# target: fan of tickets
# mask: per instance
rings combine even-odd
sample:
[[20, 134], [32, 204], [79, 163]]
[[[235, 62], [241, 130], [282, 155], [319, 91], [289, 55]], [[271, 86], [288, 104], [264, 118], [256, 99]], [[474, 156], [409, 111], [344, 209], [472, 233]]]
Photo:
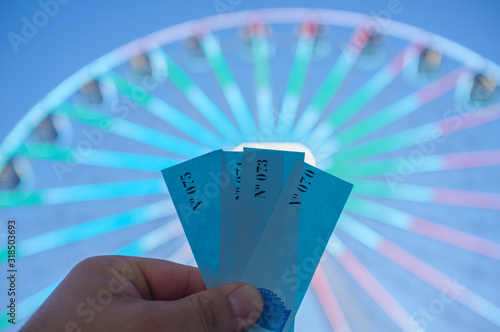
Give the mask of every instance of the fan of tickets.
[[252, 331], [293, 331], [293, 321], [314, 273], [352, 188], [351, 184], [304, 162], [304, 153], [296, 152], [245, 148], [243, 152], [229, 152], [217, 150], [166, 169], [162, 173], [207, 289], [234, 282], [246, 282], [258, 288], [264, 298], [264, 311], [258, 322], [252, 327]]

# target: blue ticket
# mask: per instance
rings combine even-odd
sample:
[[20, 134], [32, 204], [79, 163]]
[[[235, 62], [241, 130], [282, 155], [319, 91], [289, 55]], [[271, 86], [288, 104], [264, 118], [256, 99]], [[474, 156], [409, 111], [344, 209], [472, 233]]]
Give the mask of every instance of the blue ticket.
[[[293, 289], [293, 285], [283, 284], [282, 273], [298, 263], [298, 249], [300, 210], [293, 208], [289, 208], [289, 193], [295, 189], [296, 184], [288, 179], [284, 185], [282, 193], [279, 197], [248, 263], [240, 281], [249, 283], [258, 288], [264, 299], [264, 311], [257, 324], [248, 329], [248, 331], [283, 331], [290, 320], [293, 320], [296, 304], [296, 290]], [[289, 179], [294, 179], [302, 174], [300, 160], [291, 171]]]
[[234, 264], [234, 281], [238, 281], [245, 268], [249, 259], [253, 253], [262, 232], [287, 178], [294, 164], [297, 159], [303, 160], [305, 154], [300, 152], [295, 152], [259, 149], [245, 148], [242, 157], [242, 163], [241, 186], [238, 209], [238, 220], [236, 234], [236, 240]]
[[223, 152], [222, 157], [221, 182], [221, 202], [220, 233], [220, 280], [221, 284], [231, 283], [234, 279], [233, 273], [234, 269], [236, 238], [238, 211], [238, 205], [240, 193], [241, 174], [242, 166], [242, 152]]
[[293, 330], [293, 319], [307, 290], [322, 255], [352, 188], [351, 184], [333, 176], [301, 161], [297, 160], [287, 180], [250, 259], [241, 281], [250, 283], [257, 287], [263, 295], [265, 303], [265, 311], [257, 323], [248, 330], [252, 331], [288, 331]]
[[[298, 309], [305, 295], [318, 265], [353, 188], [352, 184], [308, 164], [304, 163], [303, 170], [303, 176], [294, 180], [297, 184], [295, 193], [291, 194], [292, 199], [300, 191], [300, 213], [298, 255], [298, 266], [286, 271], [281, 278], [285, 284], [291, 284], [297, 290], [296, 301]], [[290, 206], [296, 204], [291, 201]]]
[[217, 150], [163, 170], [162, 173], [178, 215], [207, 288], [212, 288], [220, 285], [219, 272], [220, 228], [220, 202], [222, 150]]

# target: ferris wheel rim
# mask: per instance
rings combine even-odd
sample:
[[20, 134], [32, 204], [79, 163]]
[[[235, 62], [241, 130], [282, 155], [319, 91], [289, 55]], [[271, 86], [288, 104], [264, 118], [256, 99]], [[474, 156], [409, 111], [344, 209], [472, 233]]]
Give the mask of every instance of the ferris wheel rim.
[[[111, 51], [86, 65], [60, 83], [31, 108], [12, 129], [0, 144], [0, 172], [5, 167], [21, 144], [28, 136], [45, 118], [55, 108], [80, 88], [82, 82], [88, 81], [122, 64], [133, 57], [158, 47], [182, 40], [193, 35], [197, 26], [204, 26], [213, 31], [236, 28], [246, 25], [251, 17], [257, 15], [267, 23], [274, 24], [290, 24], [303, 22], [308, 15], [327, 25], [355, 28], [368, 20], [377, 20], [375, 16], [349, 11], [320, 8], [288, 7], [290, 8], [272, 8], [253, 10], [239, 11], [210, 16], [191, 20], [167, 27], [134, 40]], [[484, 67], [500, 76], [500, 66], [490, 60], [486, 59], [478, 53], [449, 39], [408, 24], [390, 19], [382, 31], [393, 37], [410, 41], [416, 36], [423, 36], [440, 46], [443, 53], [460, 63], [469, 63], [469, 67], [473, 67], [480, 72]]]

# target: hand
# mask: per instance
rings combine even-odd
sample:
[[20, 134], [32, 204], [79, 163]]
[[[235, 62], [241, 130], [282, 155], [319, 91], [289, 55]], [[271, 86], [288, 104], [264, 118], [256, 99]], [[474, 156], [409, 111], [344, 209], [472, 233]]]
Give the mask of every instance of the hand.
[[52, 332], [59, 331], [70, 332], [157, 331], [240, 331], [250, 326], [257, 321], [263, 311], [263, 300], [258, 290], [252, 286], [242, 283], [237, 283], [221, 286], [210, 290], [206, 289], [198, 269], [162, 260], [121, 256], [97, 256], [82, 261], [73, 269], [25, 325], [21, 328], [20, 332]]

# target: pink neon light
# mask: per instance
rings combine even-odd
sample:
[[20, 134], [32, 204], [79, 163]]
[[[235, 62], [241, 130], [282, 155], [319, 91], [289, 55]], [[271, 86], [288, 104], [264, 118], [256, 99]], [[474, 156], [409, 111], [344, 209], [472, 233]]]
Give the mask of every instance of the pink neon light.
[[500, 261], [500, 244], [448, 227], [423, 219], [417, 217], [413, 217], [412, 224], [410, 228], [411, 231], [430, 238], [458, 247], [482, 255], [495, 259]]
[[360, 27], [357, 28], [353, 34], [346, 48], [350, 51], [355, 54], [359, 54], [363, 49], [368, 41], [373, 31], [367, 28], [366, 26], [366, 22], [360, 24]]
[[437, 125], [442, 131], [441, 137], [447, 135], [463, 130], [471, 128], [494, 121], [500, 119], [500, 103], [496, 103], [476, 110], [461, 114], [456, 115], [437, 122]]
[[358, 283], [365, 291], [389, 317], [393, 320], [395, 324], [405, 331], [414, 331], [413, 319], [378, 281], [360, 261], [346, 248], [345, 249], [344, 254], [335, 257], [344, 268]]
[[496, 210], [500, 210], [500, 194], [487, 193], [462, 190], [451, 189], [441, 188], [434, 188], [434, 202], [440, 204], [452, 205], [457, 206], [462, 206]]
[[383, 244], [379, 248], [378, 252], [416, 276], [441, 292], [449, 298], [452, 298], [461, 303], [465, 306], [493, 323], [498, 325], [498, 318], [490, 311], [498, 310], [495, 306], [490, 306], [488, 302], [456, 281], [430, 266], [416, 257], [384, 238]]
[[[405, 67], [413, 61], [417, 57], [421, 54], [425, 47], [417, 43], [413, 42], [405, 47], [388, 63], [387, 67], [390, 73], [395, 77], [399, 75]], [[407, 56], [411, 54], [411, 57]]]
[[302, 36], [308, 36], [313, 37], [317, 34], [318, 24], [317, 20], [315, 19], [308, 22], [304, 22], [301, 27], [300, 34]]
[[314, 289], [333, 330], [337, 332], [350, 332], [351, 330], [340, 305], [329, 283], [321, 264], [319, 264], [312, 280], [312, 282]]
[[452, 280], [442, 273], [436, 270], [419, 259], [386, 239], [384, 239], [382, 244], [377, 251], [394, 262], [437, 289], [441, 291], [442, 289], [446, 287], [446, 281], [454, 282]]
[[433, 82], [416, 92], [417, 98], [422, 105], [427, 103], [431, 101], [444, 94], [455, 87], [460, 76], [465, 73], [470, 71], [470, 69], [464, 67], [460, 67], [456, 69], [437, 80]]
[[474, 151], [442, 155], [444, 163], [444, 169], [457, 169], [470, 168], [492, 166], [496, 166], [500, 165], [500, 150], [488, 150], [484, 151]]

